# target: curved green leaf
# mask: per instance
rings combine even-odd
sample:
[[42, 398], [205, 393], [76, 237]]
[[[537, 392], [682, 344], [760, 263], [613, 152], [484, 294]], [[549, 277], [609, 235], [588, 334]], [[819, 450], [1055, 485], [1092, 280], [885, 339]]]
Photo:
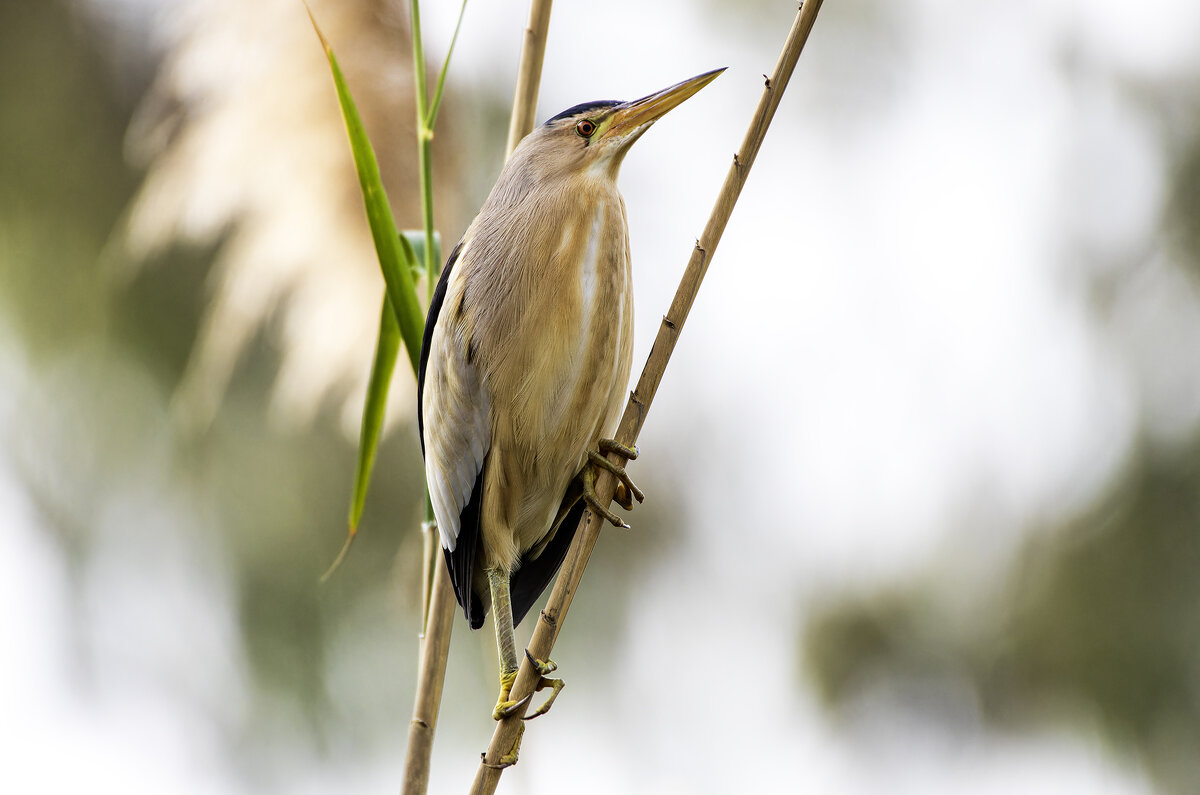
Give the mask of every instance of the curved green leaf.
[[356, 166], [368, 220], [392, 309], [414, 373], [418, 366], [424, 317], [410, 273], [415, 263], [410, 260], [400, 242], [380, 175], [375, 155], [338, 62], [328, 42], [313, 19], [313, 24], [329, 61]]

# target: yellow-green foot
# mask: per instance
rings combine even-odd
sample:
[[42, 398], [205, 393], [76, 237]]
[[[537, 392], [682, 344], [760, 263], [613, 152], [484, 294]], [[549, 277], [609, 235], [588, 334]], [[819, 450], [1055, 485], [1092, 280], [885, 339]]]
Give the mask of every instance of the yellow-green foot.
[[542, 677], [545, 677], [557, 670], [559, 666], [552, 660], [542, 661], [532, 657], [526, 649], [526, 657]]
[[498, 701], [493, 711], [493, 719], [499, 721], [514, 713], [517, 709], [527, 703], [532, 698], [532, 693], [521, 700], [510, 700], [509, 696], [518, 672], [514, 670], [500, 676], [500, 692]]
[[480, 755], [484, 766], [494, 769], [502, 769], [516, 764], [519, 754], [519, 750], [523, 736], [524, 728], [524, 724], [520, 724], [518, 728], [518, 732], [511, 750], [507, 753], [501, 756], [496, 764], [491, 764], [486, 761], [486, 753]]
[[524, 716], [523, 720], [530, 720], [547, 713], [565, 685], [562, 679], [548, 677], [549, 674], [557, 670], [557, 665], [551, 660], [542, 661], [535, 658], [526, 650], [526, 657], [539, 673], [540, 677], [538, 684], [534, 687], [534, 691], [540, 691], [548, 687], [552, 688], [552, 693], [540, 707], [531, 714]]

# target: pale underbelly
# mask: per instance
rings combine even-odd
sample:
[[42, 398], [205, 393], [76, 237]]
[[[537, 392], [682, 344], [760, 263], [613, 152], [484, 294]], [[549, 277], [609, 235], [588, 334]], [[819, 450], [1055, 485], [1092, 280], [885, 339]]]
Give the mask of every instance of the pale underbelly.
[[539, 347], [548, 353], [544, 360], [535, 360], [531, 371], [538, 376], [527, 381], [519, 399], [506, 406], [493, 406], [493, 446], [489, 457], [483, 521], [493, 525], [492, 532], [484, 532], [486, 562], [512, 569], [525, 553], [546, 542], [567, 487], [583, 466], [588, 449], [596, 449], [598, 439], [613, 433], [626, 388], [630, 369], [632, 325], [626, 292], [617, 290], [606, 309], [593, 315], [576, 339], [558, 339]]

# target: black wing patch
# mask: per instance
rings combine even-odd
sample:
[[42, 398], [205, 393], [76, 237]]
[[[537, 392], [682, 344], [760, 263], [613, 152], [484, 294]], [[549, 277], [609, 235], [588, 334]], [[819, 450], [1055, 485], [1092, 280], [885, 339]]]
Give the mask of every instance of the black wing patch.
[[[460, 525], [455, 552], [444, 550], [448, 569], [454, 588], [456, 597], [472, 629], [480, 628], [485, 617], [480, 598], [471, 592], [476, 545], [479, 537], [479, 521], [483, 478], [482, 469], [475, 482], [470, 499], [460, 514]], [[424, 456], [423, 390], [433, 333], [444, 302], [450, 276], [463, 244], [461, 240], [451, 252], [434, 292], [427, 315], [418, 367], [417, 404], [418, 426], [422, 452]]]
[[453, 551], [443, 549], [457, 601], [463, 609], [471, 629], [479, 629], [484, 623], [485, 613], [480, 598], [472, 590], [475, 556], [480, 530], [480, 514], [483, 480], [483, 473], [486, 469], [486, 458], [485, 464], [475, 482], [470, 499], [460, 515], [460, 528], [455, 550]]
[[555, 576], [563, 561], [576, 532], [586, 506], [584, 500], [578, 498], [568, 490], [569, 499], [578, 499], [559, 525], [556, 533], [537, 558], [523, 557], [519, 568], [511, 575], [510, 592], [514, 627], [519, 624]]

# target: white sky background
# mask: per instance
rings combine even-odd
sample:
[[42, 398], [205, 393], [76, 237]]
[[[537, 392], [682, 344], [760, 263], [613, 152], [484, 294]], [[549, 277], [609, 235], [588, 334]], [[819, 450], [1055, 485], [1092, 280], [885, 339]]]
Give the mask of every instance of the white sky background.
[[[521, 764], [505, 775], [505, 791], [636, 792], [809, 791], [827, 793], [1150, 792], [1134, 767], [1106, 756], [1092, 739], [1051, 734], [1007, 738], [984, 727], [967, 694], [951, 700], [956, 730], [920, 722], [902, 703], [872, 702], [848, 726], [836, 727], [795, 686], [795, 631], [810, 600], [900, 579], [952, 547], [968, 571], [991, 572], [1015, 546], [1024, 520], [1068, 512], [1112, 477], [1143, 409], [1167, 418], [1157, 432], [1169, 437], [1194, 423], [1195, 366], [1178, 375], [1154, 356], [1172, 333], [1199, 328], [1194, 304], [1175, 297], [1171, 319], [1151, 323], [1152, 309], [1127, 308], [1140, 348], [1118, 350], [1086, 314], [1079, 251], [1131, 251], [1152, 238], [1164, 196], [1158, 140], [1115, 87], [1116, 80], [1159, 80], [1194, 68], [1200, 45], [1200, 5], [1184, 2], [916, 2], [900, 5], [828, 0], [717, 254], [647, 424], [634, 472], [685, 462], [690, 481], [686, 546], [645, 585], [618, 657], [646, 677], [631, 682], [596, 670], [569, 689], [552, 717], [529, 726]], [[191, 699], [160, 698], [154, 678], [187, 666], [160, 632], [124, 661], [111, 643], [100, 665], [158, 672], [142, 679], [114, 675], [99, 702], [73, 694], [64, 563], [44, 539], [0, 459], [0, 606], [1, 747], [17, 750], [0, 778], [23, 785], [12, 791], [238, 792], [235, 763], [215, 753], [213, 718], [197, 704], [241, 688], [231, 613], [214, 570], [173, 577], [169, 561], [192, 553], [165, 548], [157, 582], [194, 615], [210, 617], [197, 653], [225, 661], [212, 680], [190, 683]], [[635, 98], [717, 65], [730, 71], [663, 120], [636, 145], [623, 168], [637, 283], [637, 373], [791, 21], [792, 4], [779, 3], [776, 31], [705, 3], [613, 1], [605, 4], [555, 4], [538, 119], [591, 98]], [[511, 93], [527, 2], [471, 3], [450, 79]], [[459, 791], [487, 729], [448, 717], [435, 756], [435, 790]], [[296, 791], [394, 791], [400, 755], [382, 754], [374, 771], [297, 768]], [[458, 3], [425, 4], [426, 48], [439, 52], [452, 26]], [[19, 357], [0, 350], [2, 380], [27, 387]], [[111, 606], [108, 619], [120, 623], [145, 607], [134, 595]], [[1162, 267], [1146, 292], [1157, 301], [1173, 294]], [[171, 499], [132, 495], [166, 512]], [[727, 733], [734, 714], [753, 730]], [[0, 423], [17, 421], [0, 399]]]

